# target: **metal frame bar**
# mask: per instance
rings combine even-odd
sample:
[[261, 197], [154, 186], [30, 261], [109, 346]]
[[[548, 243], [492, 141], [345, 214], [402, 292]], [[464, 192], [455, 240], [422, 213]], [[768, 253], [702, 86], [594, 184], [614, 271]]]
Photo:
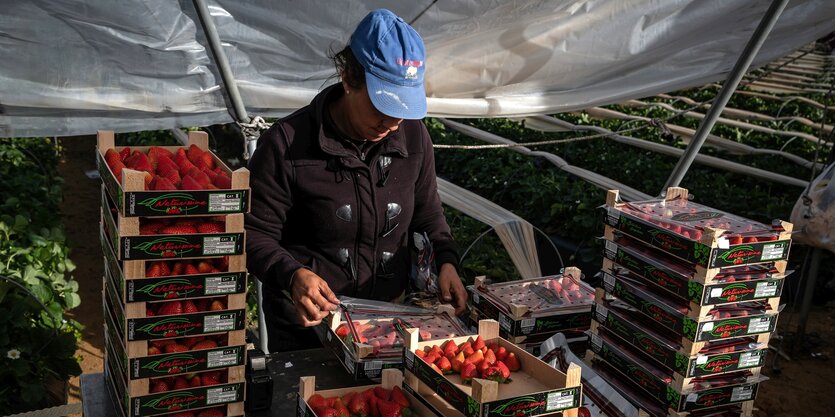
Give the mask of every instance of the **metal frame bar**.
[[666, 182], [661, 192], [662, 194], [670, 187], [675, 187], [679, 186], [709, 134], [750, 65], [787, 4], [790, 0], [773, 0], [745, 47], [726, 80], [687, 148]]

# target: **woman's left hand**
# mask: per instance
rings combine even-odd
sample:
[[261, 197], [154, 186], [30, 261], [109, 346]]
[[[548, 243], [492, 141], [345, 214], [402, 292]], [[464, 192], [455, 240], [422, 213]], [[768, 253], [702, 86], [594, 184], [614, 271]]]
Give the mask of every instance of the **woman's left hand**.
[[438, 277], [438, 283], [441, 293], [441, 301], [451, 303], [455, 308], [455, 314], [460, 315], [465, 311], [467, 296], [467, 292], [459, 276], [455, 267], [451, 264], [446, 263], [441, 265]]

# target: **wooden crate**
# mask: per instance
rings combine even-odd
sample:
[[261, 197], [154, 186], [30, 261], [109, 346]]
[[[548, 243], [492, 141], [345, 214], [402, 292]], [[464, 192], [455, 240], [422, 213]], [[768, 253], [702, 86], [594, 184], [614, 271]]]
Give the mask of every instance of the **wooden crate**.
[[[435, 371], [425, 362], [415, 355], [415, 351], [437, 344], [438, 341], [418, 342], [418, 330], [409, 328], [410, 337], [407, 341], [405, 356], [405, 369], [417, 377], [406, 383], [422, 395], [429, 395], [433, 392], [467, 417], [485, 417], [496, 414], [497, 410], [515, 409], [522, 410], [529, 416], [537, 416], [562, 411], [563, 415], [575, 417], [581, 401], [582, 389], [580, 381], [580, 366], [572, 365], [567, 373], [554, 369], [517, 346], [499, 337], [499, 323], [493, 320], [482, 320], [479, 324], [479, 334], [486, 343], [494, 342], [512, 352], [519, 358], [522, 369], [512, 375], [513, 382], [506, 384], [499, 384], [493, 381], [474, 378], [471, 386], [463, 384], [458, 375], [443, 375]], [[449, 339], [458, 344], [475, 339], [471, 335]]]
[[370, 385], [355, 387], [331, 389], [327, 390], [316, 390], [315, 381], [315, 376], [301, 377], [299, 383], [297, 417], [318, 417], [314, 412], [308, 403], [311, 396], [318, 394], [326, 398], [336, 396], [340, 397], [346, 394], [354, 392], [361, 392], [378, 386], [387, 389], [391, 389], [396, 386], [400, 387], [411, 404], [409, 408], [413, 411], [415, 416], [422, 417], [429, 417], [433, 416], [442, 417], [446, 415], [440, 414], [423, 400], [416, 398], [413, 392], [408, 390], [403, 383], [404, 378], [403, 374], [400, 370], [392, 369], [387, 369], [382, 372], [381, 379], [381, 384]]
[[[639, 313], [616, 307], [608, 303], [595, 304], [595, 318], [591, 328], [594, 333], [601, 326], [627, 343], [635, 347], [659, 364], [675, 372], [688, 377], [709, 375], [715, 373], [717, 365], [707, 367], [719, 361], [723, 362], [720, 371], [743, 369], [762, 366], [766, 357], [770, 333], [763, 333], [747, 337], [709, 342], [694, 342], [682, 336], [673, 334], [653, 327]], [[722, 348], [736, 342], [741, 342], [741, 346], [730, 349]]]
[[687, 301], [694, 310], [697, 306], [714, 305], [776, 297], [781, 297], [787, 261], [783, 260], [739, 267], [728, 267], [708, 269], [679, 261], [663, 252], [653, 251], [640, 242], [614, 232], [611, 227], [606, 226], [603, 254], [603, 270], [613, 275], [620, 267], [625, 269], [673, 296]]
[[[684, 261], [693, 263], [708, 269], [732, 266], [737, 266], [784, 260], [788, 258], [791, 241], [792, 223], [776, 220], [773, 227], [743, 219], [721, 211], [687, 201], [688, 192], [685, 188], [672, 187], [667, 190], [666, 198], [647, 202], [627, 203], [619, 202], [618, 190], [609, 190], [606, 203], [603, 207], [603, 223], [619, 231]], [[732, 244], [724, 234], [727, 230], [735, 234], [744, 234], [753, 241]], [[644, 213], [634, 207], [666, 207], [668, 213]], [[707, 224], [717, 218], [739, 219], [726, 221], [725, 229]], [[751, 232], [737, 229], [742, 221], [753, 228]]]
[[[107, 194], [114, 201], [120, 215], [126, 217], [149, 216], [215, 215], [248, 212], [250, 204], [249, 171], [245, 168], [239, 168], [233, 172], [212, 152], [214, 163], [230, 175], [233, 187], [228, 190], [187, 190], [165, 191], [145, 191], [144, 173], [129, 169], [122, 170], [122, 178], [116, 178], [105, 162], [104, 155], [108, 149], [114, 148], [118, 151], [124, 147], [115, 147], [115, 136], [113, 131], [98, 131], [97, 166]], [[193, 131], [188, 133], [189, 145], [194, 144], [203, 150], [208, 151], [208, 135], [204, 132]], [[181, 147], [161, 147], [173, 152]], [[149, 147], [133, 147], [145, 153]]]

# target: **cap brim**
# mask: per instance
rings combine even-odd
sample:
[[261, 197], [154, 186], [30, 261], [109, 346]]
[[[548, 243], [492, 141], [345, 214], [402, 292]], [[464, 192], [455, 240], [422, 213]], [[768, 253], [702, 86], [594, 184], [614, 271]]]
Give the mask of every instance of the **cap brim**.
[[366, 84], [370, 100], [377, 110], [386, 115], [391, 117], [403, 119], [421, 119], [425, 117], [427, 112], [425, 89], [422, 82], [415, 86], [408, 86], [396, 85], [385, 81], [367, 72], [366, 73]]

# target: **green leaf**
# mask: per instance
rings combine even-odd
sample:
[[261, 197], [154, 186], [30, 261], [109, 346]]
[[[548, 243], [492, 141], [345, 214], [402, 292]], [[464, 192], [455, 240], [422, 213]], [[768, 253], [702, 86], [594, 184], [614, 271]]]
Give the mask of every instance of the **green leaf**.
[[67, 309], [72, 309], [80, 305], [81, 301], [80, 297], [77, 293], [71, 292], [73, 293], [65, 293], [64, 296], [65, 304]]

